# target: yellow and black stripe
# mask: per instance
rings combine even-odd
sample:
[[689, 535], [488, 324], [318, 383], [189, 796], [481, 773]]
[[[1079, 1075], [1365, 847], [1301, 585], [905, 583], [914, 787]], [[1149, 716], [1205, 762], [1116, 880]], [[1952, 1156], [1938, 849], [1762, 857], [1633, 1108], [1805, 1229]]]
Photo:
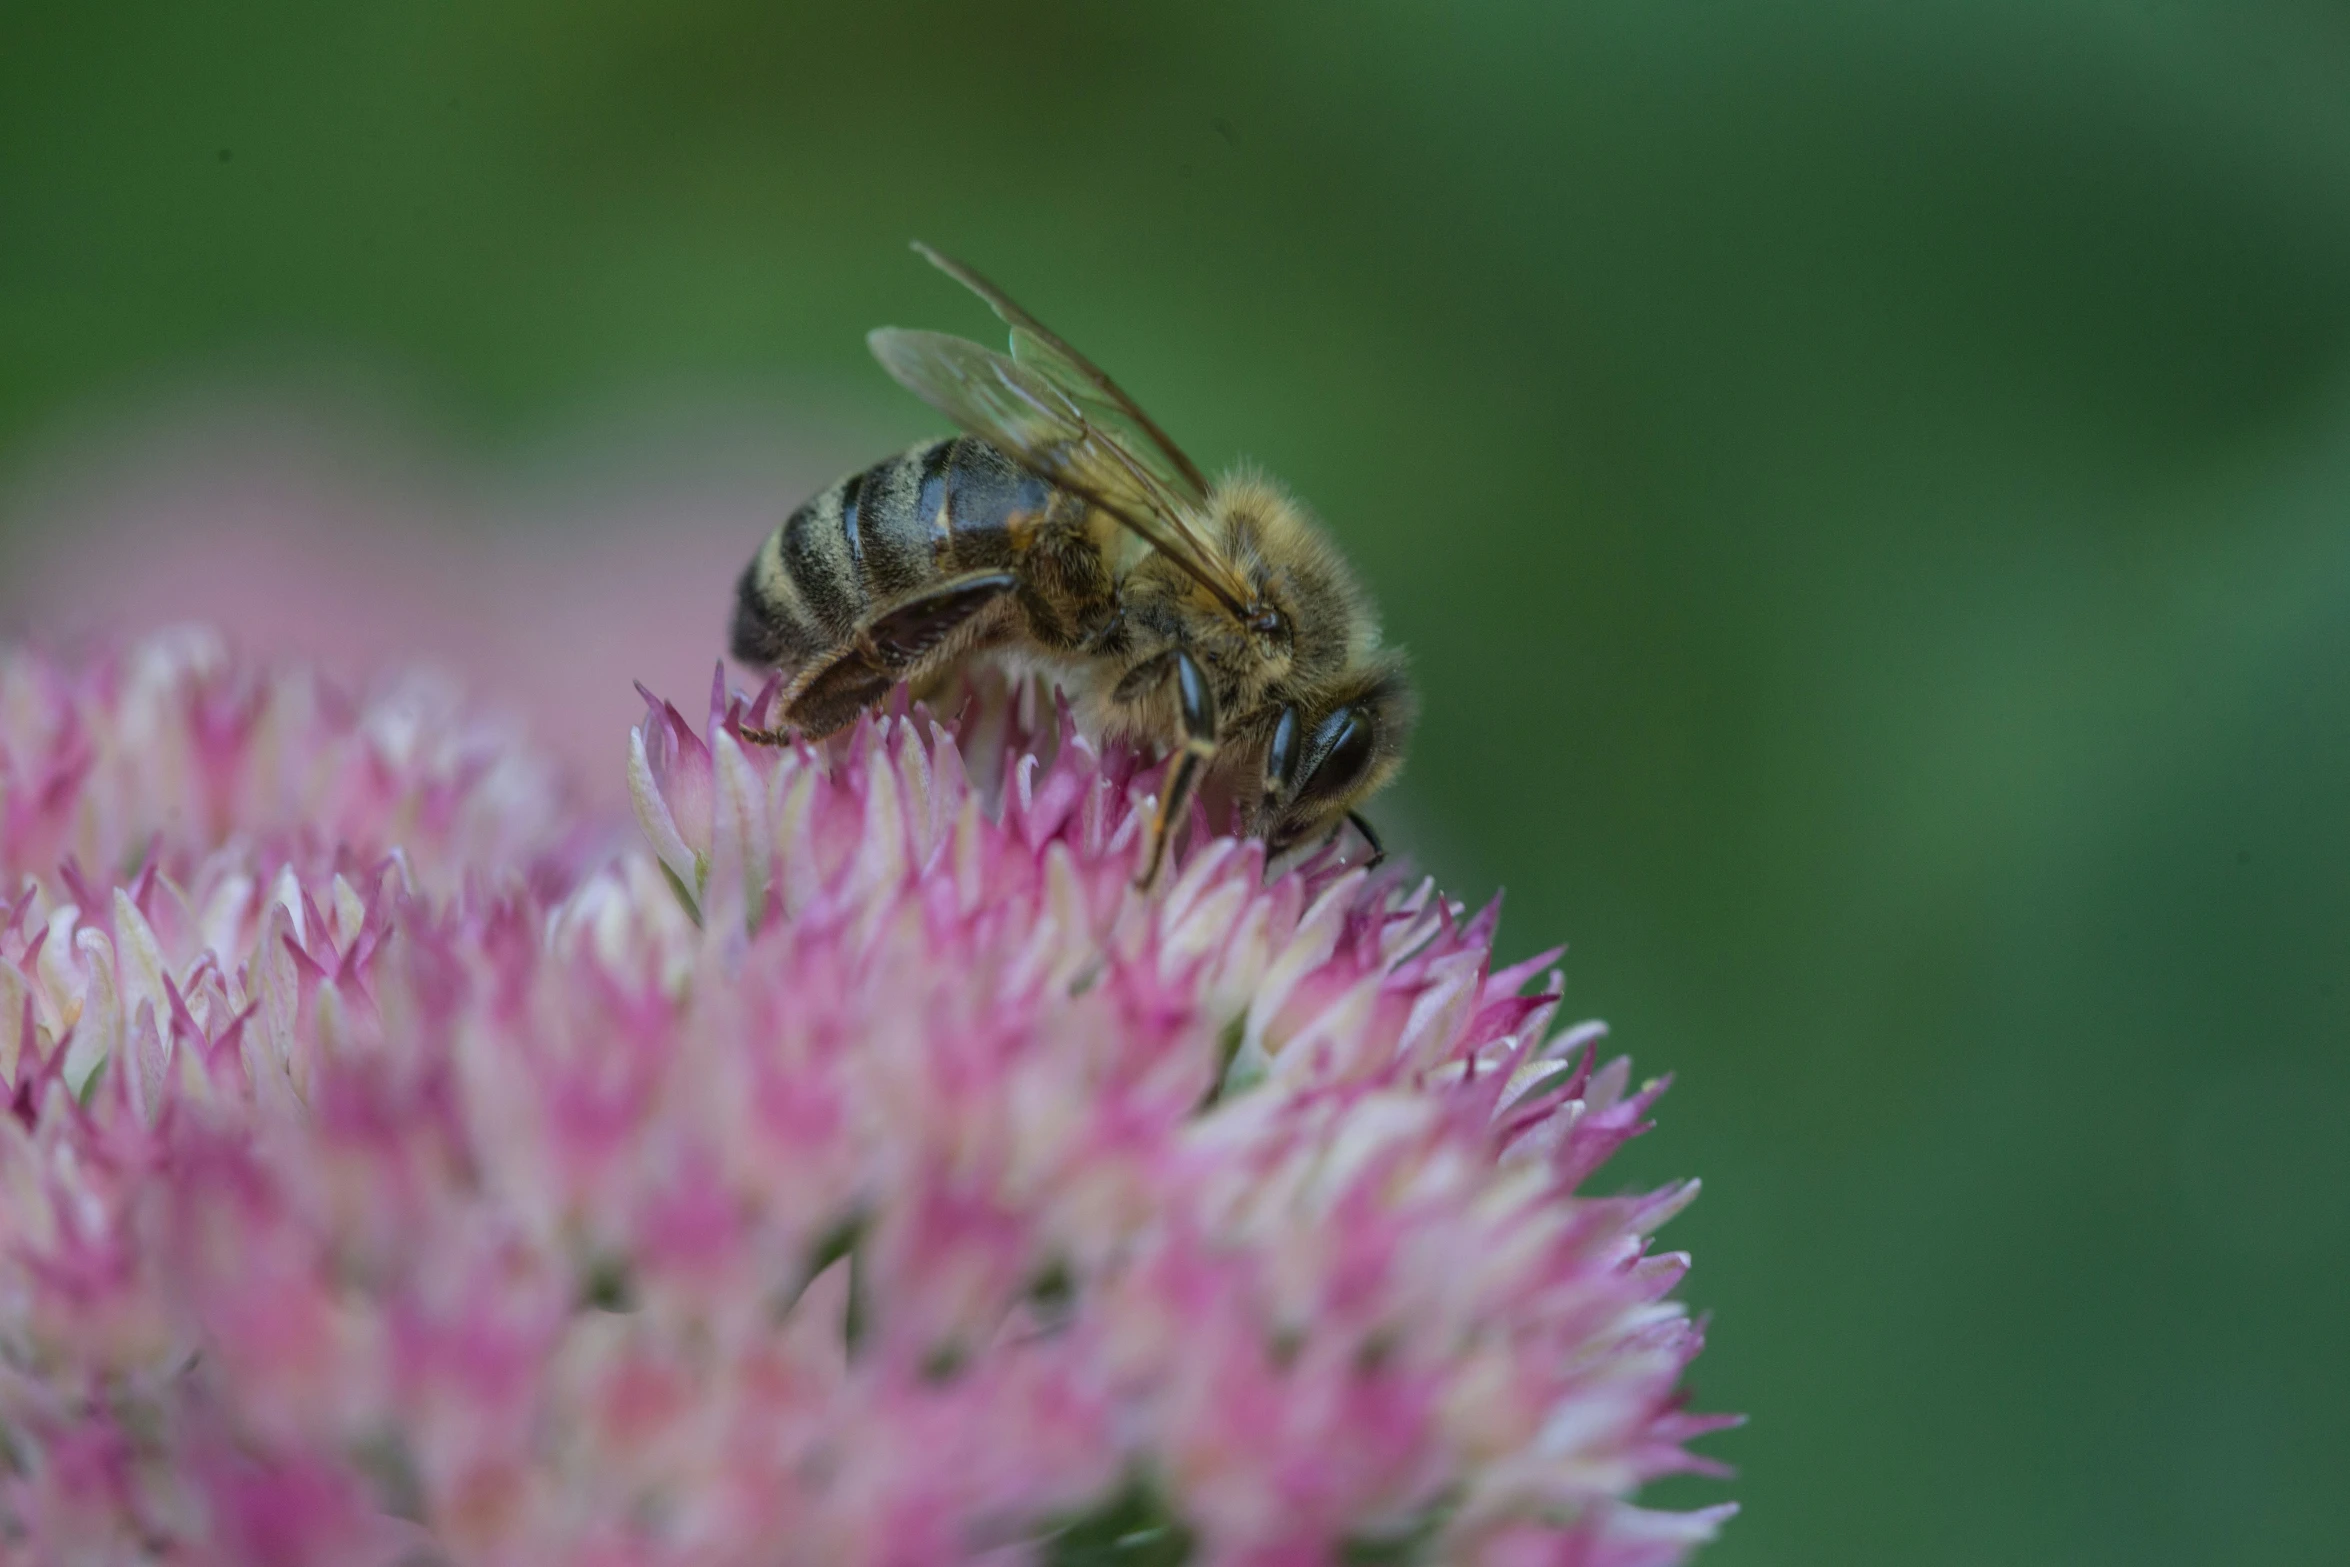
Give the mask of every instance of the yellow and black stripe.
[[1043, 515], [1053, 497], [1052, 488], [985, 441], [961, 437], [930, 441], [829, 486], [793, 512], [762, 546], [738, 580], [730, 644], [736, 658], [749, 664], [794, 670], [843, 645], [871, 616], [942, 578], [1015, 565], [1014, 519]]

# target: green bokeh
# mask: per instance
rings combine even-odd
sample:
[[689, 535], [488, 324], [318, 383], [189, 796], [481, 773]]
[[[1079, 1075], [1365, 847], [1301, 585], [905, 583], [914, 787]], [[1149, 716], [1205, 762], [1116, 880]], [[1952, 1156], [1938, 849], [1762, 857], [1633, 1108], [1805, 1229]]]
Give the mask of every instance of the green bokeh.
[[901, 249], [916, 233], [973, 258], [1116, 370], [1204, 460], [1263, 459], [1336, 520], [1418, 659], [1429, 715], [1394, 817], [1453, 888], [1509, 887], [1512, 950], [1570, 939], [1570, 1002], [1680, 1084], [1616, 1180], [1700, 1172], [1709, 1191], [1671, 1236], [1698, 1256], [1689, 1294], [1718, 1318], [1698, 1397], [1754, 1423], [1711, 1440], [1747, 1507], [1711, 1563], [2310, 1563], [2342, 1560], [2350, 1370], [2336, 1318], [2350, 1279], [2350, 12], [2315, 0], [1851, 0], [1309, 5], [567, 3], [48, 4], [0, 6], [0, 462], [64, 421], [159, 385], [328, 358], [382, 366], [487, 461], [634, 387], [790, 384], [889, 442], [930, 426], [862, 360], [868, 323], [981, 324]]

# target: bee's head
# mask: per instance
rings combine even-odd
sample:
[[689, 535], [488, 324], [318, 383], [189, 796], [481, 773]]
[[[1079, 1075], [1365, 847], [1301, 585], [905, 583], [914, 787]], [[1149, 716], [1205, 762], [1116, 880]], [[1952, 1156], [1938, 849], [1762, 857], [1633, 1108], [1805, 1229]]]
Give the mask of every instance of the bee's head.
[[1264, 754], [1264, 776], [1258, 827], [1271, 853], [1280, 854], [1336, 827], [1348, 813], [1389, 781], [1401, 765], [1404, 746], [1416, 717], [1416, 704], [1399, 656], [1388, 652], [1358, 670], [1319, 699], [1294, 701], [1278, 708]]

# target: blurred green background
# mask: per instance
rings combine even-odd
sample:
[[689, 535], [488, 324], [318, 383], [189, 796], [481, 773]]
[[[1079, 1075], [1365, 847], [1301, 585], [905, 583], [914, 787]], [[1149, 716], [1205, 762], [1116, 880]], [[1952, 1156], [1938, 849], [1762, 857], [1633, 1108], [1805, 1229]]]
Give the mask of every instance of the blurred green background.
[[[903, 251], [915, 234], [969, 257], [1108, 365], [1207, 463], [1260, 458], [1335, 521], [1418, 659], [1428, 713], [1408, 782], [1381, 811], [1462, 896], [1507, 884], [1512, 951], [1570, 939], [1570, 1004], [1680, 1086], [1610, 1181], [1702, 1173], [1708, 1194], [1669, 1236], [1697, 1254], [1689, 1295], [1717, 1318], [1697, 1397], [1754, 1421], [1714, 1440], [1746, 1507], [1710, 1563], [2309, 1563], [2347, 1560], [2350, 1225], [2350, 10], [2337, 0], [1981, 0], [1407, 4], [520, 3], [18, 3], [0, 9], [0, 465], [165, 388], [362, 364], [400, 387], [408, 415], [487, 469], [648, 386], [803, 407], [832, 467], [857, 465], [934, 426], [863, 358], [862, 329], [884, 320], [978, 331], [985, 318]], [[1713, 1500], [1719, 1483], [1675, 1482], [1663, 1501]]]

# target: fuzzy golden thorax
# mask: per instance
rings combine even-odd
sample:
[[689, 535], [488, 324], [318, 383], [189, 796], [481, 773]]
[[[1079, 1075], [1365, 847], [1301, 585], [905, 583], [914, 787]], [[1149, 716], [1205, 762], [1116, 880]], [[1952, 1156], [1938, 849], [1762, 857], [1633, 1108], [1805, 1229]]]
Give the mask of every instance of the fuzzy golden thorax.
[[[1183, 645], [1210, 676], [1220, 718], [1215, 772], [1220, 790], [1239, 806], [1243, 822], [1279, 850], [1327, 831], [1395, 775], [1416, 711], [1400, 652], [1382, 647], [1376, 609], [1346, 561], [1305, 508], [1270, 480], [1245, 471], [1222, 479], [1211, 494], [1197, 528], [1237, 566], [1267, 615], [1259, 626], [1238, 619], [1206, 590], [1161, 558], [1146, 561], [1128, 581], [1128, 611], [1136, 623], [1139, 654], [1163, 645]], [[1142, 733], [1172, 736], [1172, 704], [1162, 699], [1130, 726]]]

